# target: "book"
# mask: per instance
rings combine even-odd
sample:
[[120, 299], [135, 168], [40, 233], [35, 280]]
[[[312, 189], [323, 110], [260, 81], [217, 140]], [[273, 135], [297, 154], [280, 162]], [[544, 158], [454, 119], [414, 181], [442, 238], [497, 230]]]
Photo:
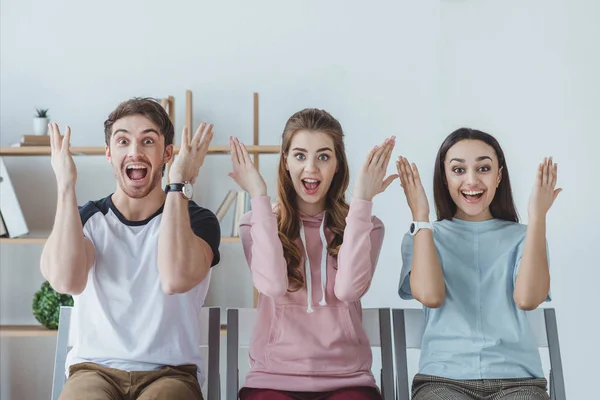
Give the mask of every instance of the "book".
[[48, 135], [22, 135], [20, 143], [23, 145], [31, 145], [46, 146], [50, 146], [50, 136]]
[[29, 231], [26, 221], [19, 203], [6, 167], [1, 157], [0, 159], [0, 213], [3, 219], [3, 223], [8, 236], [12, 238], [26, 235]]
[[23, 135], [20, 141], [11, 145], [11, 147], [20, 147], [39, 146], [41, 147], [46, 146], [50, 146], [50, 135]]
[[238, 193], [234, 190], [230, 190], [225, 197], [222, 203], [221, 204], [218, 208], [215, 214], [219, 222], [221, 222], [224, 217], [236, 198], [237, 194]]
[[245, 214], [246, 204], [246, 198], [250, 196], [244, 191], [238, 191], [236, 198], [236, 204], [234, 218], [233, 222], [232, 237], [239, 237], [239, 227], [242, 216]]
[[0, 237], [8, 237], [8, 232], [7, 232], [1, 212], [0, 213]]

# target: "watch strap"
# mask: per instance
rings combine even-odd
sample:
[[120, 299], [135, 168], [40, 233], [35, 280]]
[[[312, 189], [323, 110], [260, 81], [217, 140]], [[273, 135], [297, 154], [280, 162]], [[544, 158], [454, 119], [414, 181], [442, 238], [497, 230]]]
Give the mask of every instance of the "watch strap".
[[167, 184], [164, 191], [167, 193], [172, 191], [177, 192], [183, 192], [184, 184], [182, 183], [169, 183], [171, 184]]
[[433, 224], [429, 222], [419, 221], [413, 221], [410, 226], [409, 233], [414, 236], [421, 229], [429, 229], [433, 231]]

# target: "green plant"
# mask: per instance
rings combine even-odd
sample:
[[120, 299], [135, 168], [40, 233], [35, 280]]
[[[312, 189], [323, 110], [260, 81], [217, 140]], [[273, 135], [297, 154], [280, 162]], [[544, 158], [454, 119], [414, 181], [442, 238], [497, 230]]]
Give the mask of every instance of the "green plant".
[[36, 117], [39, 118], [48, 118], [48, 114], [47, 114], [49, 109], [36, 109], [37, 114]]
[[72, 296], [67, 294], [59, 294], [52, 288], [48, 281], [45, 281], [42, 285], [39, 291], [35, 293], [33, 300], [33, 314], [38, 321], [47, 328], [55, 330], [58, 329], [59, 320], [60, 306], [73, 306], [74, 302]]

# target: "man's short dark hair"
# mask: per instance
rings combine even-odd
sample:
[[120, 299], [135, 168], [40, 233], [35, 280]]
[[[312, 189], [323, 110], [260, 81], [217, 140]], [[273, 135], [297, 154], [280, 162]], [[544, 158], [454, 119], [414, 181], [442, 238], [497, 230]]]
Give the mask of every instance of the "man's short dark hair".
[[105, 139], [106, 145], [109, 146], [112, 133], [112, 128], [115, 122], [122, 118], [133, 115], [141, 115], [147, 118], [157, 126], [160, 134], [164, 135], [165, 147], [169, 145], [173, 144], [174, 134], [174, 126], [166, 111], [156, 99], [150, 98], [133, 98], [123, 102], [112, 112], [104, 123]]

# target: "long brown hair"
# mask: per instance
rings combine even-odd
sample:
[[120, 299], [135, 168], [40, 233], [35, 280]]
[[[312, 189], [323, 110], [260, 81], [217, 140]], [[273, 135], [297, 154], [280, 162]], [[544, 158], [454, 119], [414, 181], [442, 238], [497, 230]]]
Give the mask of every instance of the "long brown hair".
[[444, 163], [448, 150], [457, 143], [463, 140], [479, 140], [491, 146], [495, 151], [498, 158], [499, 166], [502, 172], [502, 177], [493, 199], [490, 205], [490, 211], [493, 217], [508, 221], [518, 222], [519, 218], [516, 209], [513, 198], [508, 169], [503, 151], [497, 140], [491, 135], [481, 131], [468, 128], [460, 128], [451, 133], [443, 142], [438, 152], [435, 163], [434, 172], [434, 195], [436, 211], [438, 220], [450, 220], [456, 215], [457, 207], [452, 199], [447, 186]]
[[305, 278], [300, 267], [302, 257], [300, 249], [296, 243], [300, 229], [300, 216], [297, 207], [297, 196], [289, 172], [286, 168], [286, 160], [293, 135], [300, 130], [315, 131], [325, 133], [333, 139], [335, 153], [337, 161], [337, 171], [334, 176], [330, 187], [326, 195], [325, 209], [326, 227], [333, 233], [333, 237], [328, 244], [328, 251], [330, 255], [336, 256], [342, 243], [344, 229], [346, 224], [345, 219], [348, 213], [349, 207], [345, 199], [345, 195], [349, 182], [349, 171], [343, 139], [344, 135], [341, 125], [336, 119], [324, 110], [314, 109], [304, 109], [291, 116], [285, 126], [282, 136], [281, 152], [278, 170], [278, 182], [277, 189], [278, 199], [277, 216], [279, 237], [282, 243], [288, 272], [288, 290], [293, 292], [302, 288], [305, 283]]

